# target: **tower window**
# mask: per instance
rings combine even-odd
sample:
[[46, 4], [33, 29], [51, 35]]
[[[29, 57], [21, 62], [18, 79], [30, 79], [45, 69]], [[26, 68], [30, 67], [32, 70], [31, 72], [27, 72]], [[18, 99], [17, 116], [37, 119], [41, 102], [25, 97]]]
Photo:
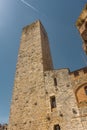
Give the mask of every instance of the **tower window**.
[[54, 78], [54, 85], [57, 86], [57, 80], [58, 79]]
[[51, 96], [53, 97], [50, 97], [51, 109], [56, 107], [56, 101], [55, 96]]
[[54, 126], [54, 130], [60, 130], [60, 126], [57, 124], [55, 125]]
[[87, 86], [84, 87], [85, 93], [87, 96]]
[[86, 21], [85, 26], [87, 29], [87, 23]]

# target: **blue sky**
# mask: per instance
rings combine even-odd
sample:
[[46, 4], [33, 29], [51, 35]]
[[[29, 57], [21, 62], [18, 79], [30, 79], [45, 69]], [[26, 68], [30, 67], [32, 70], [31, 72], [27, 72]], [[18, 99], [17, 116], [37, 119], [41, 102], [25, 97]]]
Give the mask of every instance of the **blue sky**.
[[30, 24], [38, 19], [40, 19], [44, 26], [48, 34], [51, 50], [54, 66], [55, 69], [64, 68], [68, 68], [72, 71], [82, 68], [86, 66], [86, 64], [84, 61], [84, 57], [87, 62], [87, 58], [84, 53], [81, 46], [82, 46], [82, 42], [79, 34], [75, 26], [75, 23], [82, 10], [84, 6], [87, 1], [85, 0], [24, 0], [33, 7], [29, 7], [29, 6], [24, 4], [21, 0], [0, 0], [0, 123], [8, 122], [12, 93], [16, 64], [19, 45], [20, 43], [21, 32], [23, 27], [29, 24]]

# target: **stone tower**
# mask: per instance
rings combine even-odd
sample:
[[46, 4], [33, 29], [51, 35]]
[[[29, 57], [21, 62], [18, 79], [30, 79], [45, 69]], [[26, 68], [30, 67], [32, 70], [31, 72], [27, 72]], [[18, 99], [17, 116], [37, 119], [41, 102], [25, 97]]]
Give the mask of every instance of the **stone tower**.
[[83, 10], [76, 23], [77, 28], [79, 31], [83, 41], [83, 48], [86, 54], [87, 54], [87, 4], [86, 4]]
[[[15, 78], [13, 95], [11, 108], [10, 121], [9, 129], [12, 130], [26, 130], [30, 129], [32, 130], [37, 129], [35, 130], [41, 129], [42, 124], [44, 125], [45, 121], [44, 120], [44, 115], [46, 115], [46, 109], [45, 96], [45, 92], [44, 75], [44, 71], [53, 69], [53, 66], [51, 58], [48, 40], [46, 30], [45, 32], [44, 28], [40, 22], [41, 21], [37, 21], [29, 26], [23, 28], [22, 36], [20, 46], [19, 52]], [[42, 119], [42, 123], [40, 124], [40, 123]], [[46, 129], [45, 126], [44, 129]]]
[[28, 26], [23, 29], [21, 41], [19, 51], [18, 60], [17, 64], [15, 77], [13, 94], [11, 108], [9, 120], [8, 130], [87, 130], [87, 67], [77, 70], [73, 72], [70, 72], [69, 69], [63, 69], [55, 70], [54, 71], [50, 53], [49, 44], [46, 31], [45, 30], [40, 21], [38, 21]]

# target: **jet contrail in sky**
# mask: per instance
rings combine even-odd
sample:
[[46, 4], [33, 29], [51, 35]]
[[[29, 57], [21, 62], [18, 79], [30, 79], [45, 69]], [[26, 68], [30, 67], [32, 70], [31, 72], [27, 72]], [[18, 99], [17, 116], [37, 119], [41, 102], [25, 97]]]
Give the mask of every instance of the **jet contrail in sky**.
[[38, 10], [30, 4], [25, 1], [26, 0], [21, 0], [21, 2], [32, 9], [37, 12], [39, 12], [39, 10]]

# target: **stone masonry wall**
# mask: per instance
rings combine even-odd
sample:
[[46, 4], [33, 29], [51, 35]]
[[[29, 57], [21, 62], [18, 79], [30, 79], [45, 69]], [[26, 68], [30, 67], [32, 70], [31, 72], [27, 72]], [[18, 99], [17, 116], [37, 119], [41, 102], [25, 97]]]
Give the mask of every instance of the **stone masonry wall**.
[[[86, 130], [87, 128], [86, 124], [87, 122], [87, 114], [85, 113], [86, 114], [82, 116], [81, 114], [81, 110], [85, 111], [86, 113], [87, 107], [87, 106], [84, 106], [84, 108], [80, 108], [78, 107], [76, 98], [74, 90], [76, 86], [75, 84], [79, 81], [80, 81], [80, 84], [78, 85], [82, 85], [83, 83], [87, 83], [87, 74], [80, 75], [82, 76], [77, 78], [76, 77], [76, 81], [73, 80], [73, 77], [75, 77], [73, 73], [71, 74], [68, 69], [59, 69], [61, 70], [57, 70], [49, 71], [45, 72], [45, 87], [47, 95], [47, 99], [46, 101], [47, 107], [47, 111], [48, 115], [50, 118], [49, 125], [49, 129], [51, 129], [52, 130], [54, 125], [59, 123], [61, 130], [68, 130], [66, 129], [73, 130]], [[51, 111], [50, 100], [51, 95], [56, 97], [56, 108], [53, 109], [53, 111]], [[54, 78], [58, 79], [57, 80], [57, 86], [54, 85]], [[82, 122], [82, 118], [84, 118], [84, 123]], [[86, 94], [86, 98], [87, 100], [87, 96]]]
[[87, 55], [87, 4], [86, 4], [79, 17], [76, 22], [76, 26], [81, 36], [83, 43], [83, 45], [82, 45], [85, 52]]
[[[41, 33], [43, 36], [43, 33], [41, 29], [41, 25], [39, 20], [31, 25], [24, 28], [23, 30], [20, 47], [19, 52], [17, 65], [16, 70], [15, 80], [14, 85], [13, 96], [12, 100], [10, 116], [8, 130], [32, 130], [47, 129], [46, 121], [46, 109], [45, 96], [44, 83], [43, 70], [52, 69], [52, 64], [50, 53], [48, 46], [47, 36], [44, 37], [46, 38], [41, 37]], [[48, 52], [44, 55], [44, 59], [43, 57], [43, 53], [44, 48], [46, 48], [47, 48]], [[43, 45], [46, 41], [47, 44], [44, 45], [44, 47], [43, 49], [42, 43]], [[46, 60], [46, 61], [47, 62], [43, 61], [43, 59]], [[50, 60], [47, 61], [47, 58], [48, 59]], [[49, 61], [49, 66], [48, 64]], [[48, 53], [49, 51], [49, 55]]]
[[76, 72], [71, 72], [67, 69], [64, 69], [54, 70], [50, 53], [49, 44], [46, 32], [43, 27], [39, 20], [31, 25], [24, 28], [22, 34], [21, 42], [19, 50], [18, 60], [16, 68], [16, 72], [15, 77], [13, 93], [11, 108], [9, 120], [8, 130], [55, 130], [54, 127], [56, 126], [60, 128], [59, 130], [87, 130], [87, 96], [85, 92], [84, 91], [84, 87], [87, 86], [87, 68], [84, 68], [80, 70], [74, 71]]
[[[78, 107], [78, 111], [76, 111], [80, 114], [77, 116], [76, 115], [76, 120], [79, 120], [79, 118], [82, 125], [83, 130], [87, 130], [87, 93], [86, 95], [84, 87], [87, 86], [87, 67], [84, 68], [80, 70], [78, 70], [74, 73], [71, 73], [70, 78], [72, 85], [73, 91], [75, 95], [76, 101]], [[77, 73], [77, 75], [74, 74]]]

